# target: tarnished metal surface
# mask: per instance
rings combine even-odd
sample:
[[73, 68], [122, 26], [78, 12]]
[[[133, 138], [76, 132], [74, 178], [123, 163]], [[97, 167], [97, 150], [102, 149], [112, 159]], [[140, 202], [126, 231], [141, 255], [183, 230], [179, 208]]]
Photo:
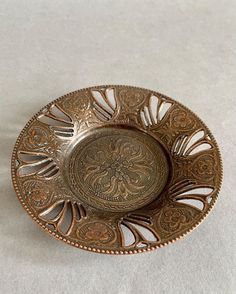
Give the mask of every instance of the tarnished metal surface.
[[209, 130], [196, 115], [176, 101], [154, 91], [128, 86], [99, 86], [76, 91], [59, 98], [46, 106], [29, 121], [18, 138], [12, 155], [12, 176], [15, 189], [21, 203], [38, 224], [55, 237], [77, 247], [95, 252], [115, 254], [125, 254], [149, 251], [175, 241], [196, 227], [210, 211], [216, 199], [221, 184], [222, 170], [219, 152], [215, 141]]

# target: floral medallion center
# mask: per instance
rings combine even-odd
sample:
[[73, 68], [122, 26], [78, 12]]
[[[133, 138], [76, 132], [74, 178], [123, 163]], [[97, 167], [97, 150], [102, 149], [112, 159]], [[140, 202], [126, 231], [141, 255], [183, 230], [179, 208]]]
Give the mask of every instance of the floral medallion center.
[[128, 210], [144, 205], [156, 198], [163, 188], [167, 180], [168, 172], [168, 166], [166, 158], [161, 146], [151, 137], [141, 132], [125, 129], [115, 129], [109, 128], [101, 133], [91, 135], [76, 147], [70, 160], [69, 167], [69, 180], [73, 189], [80, 198], [97, 207], [110, 210]]

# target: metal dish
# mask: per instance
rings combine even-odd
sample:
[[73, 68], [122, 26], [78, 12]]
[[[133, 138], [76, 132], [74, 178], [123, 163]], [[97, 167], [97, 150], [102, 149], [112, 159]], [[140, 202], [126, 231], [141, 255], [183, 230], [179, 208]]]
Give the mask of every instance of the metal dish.
[[210, 131], [196, 115], [178, 102], [154, 91], [128, 86], [99, 86], [80, 90], [58, 98], [46, 106], [29, 121], [22, 131], [16, 142], [12, 158], [12, 176], [14, 187], [20, 201], [29, 214], [42, 228], [55, 237], [73, 246], [95, 252], [114, 254], [129, 254], [149, 251], [173, 242], [192, 230], [204, 219], [214, 205], [221, 184], [222, 168], [218, 147]]

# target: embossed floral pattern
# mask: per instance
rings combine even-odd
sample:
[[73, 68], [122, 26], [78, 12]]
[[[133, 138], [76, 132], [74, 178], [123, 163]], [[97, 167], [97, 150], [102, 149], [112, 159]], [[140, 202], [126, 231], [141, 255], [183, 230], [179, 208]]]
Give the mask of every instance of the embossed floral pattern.
[[194, 124], [194, 122], [184, 110], [177, 110], [172, 113], [172, 126], [177, 129], [187, 129], [191, 128]]
[[105, 159], [107, 160], [103, 162], [100, 167], [100, 171], [103, 173], [104, 171], [109, 170], [111, 179], [113, 176], [118, 182], [121, 181], [129, 180], [130, 178], [130, 174], [126, 171], [133, 168], [134, 164], [132, 161], [128, 161], [128, 158], [124, 157], [121, 155], [117, 157], [116, 156], [115, 151], [114, 153], [107, 155], [109, 156]]
[[65, 143], [60, 143], [53, 134], [51, 134], [49, 129], [40, 125], [36, 126], [32, 126], [28, 131], [23, 141], [24, 148], [36, 151], [45, 152], [48, 154], [57, 156], [62, 151], [63, 145]]
[[106, 226], [100, 223], [96, 223], [93, 227], [88, 227], [88, 230], [85, 235], [88, 239], [93, 240], [98, 240], [105, 241], [109, 239], [108, 230]]
[[69, 171], [68, 180], [71, 185], [71, 189], [78, 194], [80, 198], [90, 205], [97, 207], [101, 209], [127, 211], [140, 206], [149, 203], [157, 197], [163, 189], [167, 181], [169, 172], [167, 159], [160, 145], [156, 144], [155, 140], [138, 132], [134, 133], [131, 129], [119, 128], [115, 129], [111, 128], [104, 128], [101, 132], [97, 133], [83, 141], [77, 149], [76, 147], [69, 160]]
[[49, 203], [51, 198], [52, 194], [50, 190], [44, 182], [37, 181], [33, 181], [29, 180], [31, 181], [26, 181], [24, 184], [24, 190], [25, 190], [29, 201], [33, 206], [38, 208], [43, 207]]
[[213, 177], [216, 170], [216, 164], [214, 159], [213, 156], [209, 155], [201, 155], [201, 156], [197, 158], [193, 165], [192, 169], [195, 175], [200, 178], [208, 178], [208, 179]]
[[72, 117], [74, 117], [77, 122], [77, 126], [81, 129], [85, 129], [90, 126], [96, 124], [96, 120], [93, 116], [92, 113], [91, 104], [92, 98], [91, 94], [87, 92], [82, 93], [78, 93], [69, 96], [65, 98], [65, 99], [62, 103], [64, 109], [69, 112]]
[[78, 229], [77, 233], [81, 238], [90, 242], [101, 243], [107, 243], [112, 242], [115, 236], [115, 235], [111, 228], [107, 225], [103, 223], [99, 222], [95, 222], [93, 223], [88, 223], [84, 225], [80, 228]]
[[142, 91], [138, 91], [132, 90], [134, 91], [129, 91], [128, 89], [124, 89], [119, 92], [119, 96], [122, 102], [129, 107], [133, 107], [138, 105], [142, 103], [144, 101], [145, 97], [144, 93], [140, 92]]
[[88, 149], [85, 158], [81, 158], [81, 173], [84, 175], [82, 180], [89, 184], [89, 188], [96, 196], [105, 198], [108, 197], [118, 201], [123, 199], [127, 199], [140, 192], [145, 189], [145, 184], [148, 185], [153, 172], [155, 172], [153, 155], [146, 150], [142, 145], [136, 145], [123, 138], [116, 139], [104, 139], [102, 146], [98, 144]]
[[75, 114], [80, 114], [84, 112], [84, 111], [88, 109], [89, 105], [90, 105], [88, 96], [85, 94], [84, 94], [80, 96], [78, 95], [73, 97], [69, 97], [63, 102], [64, 108], [69, 110], [73, 112]]
[[35, 148], [41, 148], [49, 144], [49, 136], [46, 130], [41, 127], [37, 126], [38, 127], [34, 126], [36, 127], [31, 127], [28, 132], [28, 135], [25, 141], [25, 143], [28, 147]]
[[162, 216], [161, 219], [161, 225], [165, 230], [170, 231], [176, 231], [180, 229], [181, 229], [182, 226], [187, 224], [188, 223], [188, 219], [186, 215], [185, 214], [184, 210], [180, 209], [173, 208], [169, 208], [164, 211]]

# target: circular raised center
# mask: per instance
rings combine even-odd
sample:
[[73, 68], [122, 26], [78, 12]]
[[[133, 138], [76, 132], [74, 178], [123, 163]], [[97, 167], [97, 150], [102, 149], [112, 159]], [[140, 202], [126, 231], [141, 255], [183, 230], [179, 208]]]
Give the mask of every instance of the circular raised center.
[[99, 209], [114, 211], [126, 211], [136, 209], [145, 205], [155, 199], [163, 189], [166, 183], [168, 176], [168, 162], [160, 144], [150, 136], [138, 130], [118, 128], [106, 128], [102, 129], [97, 129], [89, 134], [74, 147], [69, 162], [69, 170], [68, 179], [73, 190], [77, 197], [89, 204]]

